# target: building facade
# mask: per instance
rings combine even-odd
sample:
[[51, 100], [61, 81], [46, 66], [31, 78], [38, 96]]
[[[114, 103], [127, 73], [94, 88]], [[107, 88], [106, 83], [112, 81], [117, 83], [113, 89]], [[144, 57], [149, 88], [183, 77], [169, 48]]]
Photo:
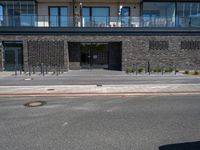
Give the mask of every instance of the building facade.
[[152, 67], [175, 67], [181, 69], [200, 69], [200, 1], [182, 0], [88, 0], [0, 0], [0, 70], [4, 71], [15, 70], [19, 65], [26, 71], [30, 68], [44, 64], [50, 68], [61, 67], [67, 71], [72, 70], [94, 68], [114, 70], [124, 70], [135, 65], [145, 68], [148, 63]]

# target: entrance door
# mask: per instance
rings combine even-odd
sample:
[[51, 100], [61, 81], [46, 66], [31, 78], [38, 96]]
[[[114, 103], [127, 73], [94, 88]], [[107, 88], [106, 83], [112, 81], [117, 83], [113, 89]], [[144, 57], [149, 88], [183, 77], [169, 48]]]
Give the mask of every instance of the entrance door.
[[16, 49], [10, 48], [9, 49], [5, 49], [5, 69], [6, 71], [10, 71], [15, 69], [15, 65], [18, 64], [18, 56], [17, 58], [18, 54], [18, 51]]
[[81, 48], [80, 46], [81, 52], [81, 68], [84, 69], [94, 68], [97, 69], [108, 69], [108, 44], [106, 43], [81, 43]]
[[[22, 68], [23, 64], [23, 55], [22, 44], [20, 43], [14, 43], [4, 42], [4, 67], [6, 71], [14, 71], [15, 69], [15, 67], [19, 67], [21, 66]], [[16, 46], [16, 47], [14, 46], [15, 44]]]

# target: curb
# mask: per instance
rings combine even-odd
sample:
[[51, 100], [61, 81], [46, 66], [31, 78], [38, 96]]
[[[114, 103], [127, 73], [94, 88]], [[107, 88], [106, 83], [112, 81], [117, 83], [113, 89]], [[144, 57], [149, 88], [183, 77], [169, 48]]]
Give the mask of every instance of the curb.
[[41, 96], [45, 97], [52, 96], [56, 97], [71, 96], [96, 96], [103, 95], [107, 96], [112, 95], [184, 95], [199, 94], [200, 96], [200, 91], [176, 91], [178, 92], [170, 91], [164, 91], [160, 92], [88, 92], [70, 93], [0, 93], [0, 97], [14, 97], [12, 96], [21, 97], [33, 97], [31, 96], [37, 97], [41, 97]]

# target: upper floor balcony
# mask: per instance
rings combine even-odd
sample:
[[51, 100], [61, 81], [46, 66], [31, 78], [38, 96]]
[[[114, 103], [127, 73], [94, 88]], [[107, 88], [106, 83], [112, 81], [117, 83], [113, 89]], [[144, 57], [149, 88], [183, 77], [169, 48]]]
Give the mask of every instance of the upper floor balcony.
[[175, 18], [151, 17], [119, 17], [78, 17], [56, 16], [38, 16], [26, 15], [23, 15], [19, 16], [0, 16], [0, 27], [44, 27], [59, 28], [74, 27], [79, 28], [83, 27], [102, 28], [100, 27], [108, 28], [112, 28], [116, 27], [121, 28], [126, 27], [133, 28], [137, 28], [141, 27], [144, 28], [153, 27], [181, 28], [199, 28], [200, 26], [200, 17], [196, 16]]
[[178, 30], [176, 29], [191, 31], [191, 29], [200, 31], [200, 0], [194, 1], [188, 0], [187, 2], [178, 0], [168, 0], [162, 1], [154, 0], [124, 0], [122, 1], [116, 0], [109, 1], [103, 0], [36, 0], [0, 0], [0, 29], [1, 33], [8, 31], [5, 33], [12, 33], [14, 30], [19, 33], [26, 30], [28, 32], [32, 31], [34, 27], [34, 31], [49, 31], [47, 32], [55, 31], [59, 32], [68, 31], [78, 32], [81, 31], [85, 32], [87, 27], [87, 31], [96, 31], [97, 34], [100, 31], [114, 31], [116, 32], [120, 30], [123, 34], [124, 30], [140, 31], [144, 32], [153, 30], [153, 31], [161, 29], [164, 30], [173, 29]]

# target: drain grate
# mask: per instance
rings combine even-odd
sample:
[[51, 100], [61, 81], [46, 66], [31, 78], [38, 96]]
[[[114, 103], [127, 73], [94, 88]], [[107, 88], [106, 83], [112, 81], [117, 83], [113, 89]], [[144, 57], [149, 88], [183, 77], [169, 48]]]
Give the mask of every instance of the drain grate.
[[29, 107], [37, 107], [45, 105], [47, 103], [44, 101], [31, 101], [33, 102], [29, 102], [25, 104], [24, 105], [24, 106]]
[[56, 89], [47, 89], [47, 91], [54, 91]]

